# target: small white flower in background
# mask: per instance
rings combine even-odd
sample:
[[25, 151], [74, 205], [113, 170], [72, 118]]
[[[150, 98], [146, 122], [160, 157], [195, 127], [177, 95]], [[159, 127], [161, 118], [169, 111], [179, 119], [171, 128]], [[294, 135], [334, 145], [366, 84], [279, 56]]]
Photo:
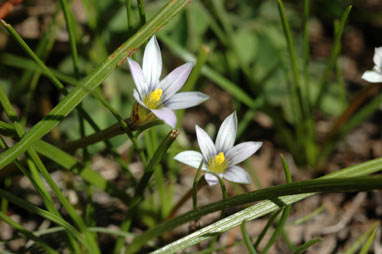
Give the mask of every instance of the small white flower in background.
[[211, 171], [217, 174], [221, 177], [233, 182], [248, 184], [250, 183], [250, 177], [246, 171], [240, 167], [235, 165], [245, 160], [255, 153], [261, 146], [263, 142], [245, 142], [234, 146], [237, 129], [237, 119], [236, 112], [234, 112], [224, 120], [218, 132], [215, 144], [213, 142], [206, 132], [198, 126], [196, 126], [196, 131], [198, 143], [202, 154], [195, 151], [185, 151], [178, 154], [173, 158], [191, 167], [198, 168], [203, 158], [205, 161], [201, 169], [206, 171], [205, 178], [209, 185], [213, 185], [218, 183], [218, 179], [212, 174], [207, 172]]
[[199, 92], [186, 92], [176, 93], [182, 88], [192, 69], [193, 63], [189, 62], [178, 67], [160, 81], [160, 77], [162, 70], [162, 63], [161, 52], [155, 36], [153, 36], [147, 44], [144, 52], [142, 69], [139, 64], [130, 58], [128, 58], [129, 67], [133, 77], [135, 85], [133, 96], [137, 102], [133, 108], [132, 117], [137, 124], [142, 124], [151, 121], [156, 117], [164, 121], [165, 123], [174, 128], [177, 120], [175, 115], [172, 110], [183, 109], [195, 106], [203, 102], [209, 98], [207, 95]]
[[378, 47], [380, 48], [375, 48], [375, 52], [374, 54], [373, 61], [375, 65], [372, 71], [367, 71], [362, 75], [362, 79], [372, 83], [382, 83], [382, 47]]

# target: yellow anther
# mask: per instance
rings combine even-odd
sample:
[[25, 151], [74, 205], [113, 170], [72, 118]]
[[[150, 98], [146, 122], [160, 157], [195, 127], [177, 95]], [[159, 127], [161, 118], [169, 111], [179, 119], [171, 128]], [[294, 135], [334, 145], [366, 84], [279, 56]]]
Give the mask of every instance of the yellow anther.
[[220, 165], [221, 164], [225, 161], [225, 157], [223, 152], [220, 152], [215, 158], [216, 164]]
[[149, 100], [150, 102], [155, 103], [159, 101], [160, 101], [161, 97], [163, 92], [162, 89], [156, 88], [150, 95]]

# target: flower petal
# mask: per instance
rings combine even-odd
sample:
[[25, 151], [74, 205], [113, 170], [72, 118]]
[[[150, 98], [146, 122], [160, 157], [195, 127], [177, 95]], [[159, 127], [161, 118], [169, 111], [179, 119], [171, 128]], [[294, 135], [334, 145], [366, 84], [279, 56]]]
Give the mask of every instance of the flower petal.
[[157, 41], [155, 36], [153, 36], [147, 44], [144, 52], [142, 68], [143, 68], [143, 72], [146, 82], [148, 83], [149, 91], [153, 90], [154, 87], [159, 83], [159, 79], [162, 71], [162, 63], [161, 52]]
[[369, 82], [374, 83], [378, 83], [382, 82], [382, 73], [381, 73], [374, 71], [366, 71], [362, 76], [361, 78]]
[[159, 109], [151, 109], [151, 110], [155, 115], [157, 117], [162, 120], [168, 125], [174, 129], [177, 121], [177, 119], [173, 111], [165, 107], [163, 107]]
[[146, 108], [148, 108], [143, 102], [141, 97], [136, 89], [134, 89], [133, 92], [133, 96], [136, 101], [141, 105]]
[[373, 61], [375, 65], [378, 69], [380, 71], [382, 71], [382, 47], [378, 47], [380, 48], [375, 48], [375, 52], [373, 57]]
[[241, 143], [233, 147], [227, 151], [226, 155], [227, 159], [230, 163], [230, 165], [234, 165], [239, 163], [245, 160], [252, 155], [262, 146], [262, 142], [257, 142], [249, 141], [251, 142], [247, 142]]
[[211, 139], [205, 131], [198, 126], [196, 124], [195, 129], [196, 127], [196, 133], [199, 146], [202, 153], [207, 162], [209, 158], [215, 155], [216, 155], [216, 150], [214, 145]]
[[226, 118], [223, 122], [219, 129], [215, 143], [216, 148], [217, 152], [221, 152], [225, 153], [231, 148], [232, 148], [235, 142], [237, 127], [237, 119], [236, 112], [234, 112]]
[[163, 100], [168, 100], [173, 95], [180, 89], [182, 88], [190, 73], [192, 69], [193, 65], [194, 64], [190, 62], [180, 66], [175, 69], [170, 73], [159, 83], [158, 88], [162, 89], [163, 91]]
[[197, 92], [181, 92], [183, 93], [178, 93], [171, 96], [168, 100], [164, 102], [165, 106], [169, 108], [174, 110], [188, 108], [198, 105], [208, 99], [209, 99], [209, 96], [203, 93]]
[[[209, 185], [210, 186], [217, 184], [219, 182], [216, 176], [212, 174], [208, 173], [205, 174], [205, 179], [206, 181]], [[220, 177], [223, 177], [223, 174], [219, 174]]]
[[236, 183], [249, 184], [251, 183], [251, 179], [247, 172], [242, 168], [238, 166], [232, 166], [227, 169], [227, 171], [223, 174], [223, 178]]
[[148, 90], [148, 86], [145, 80], [144, 75], [141, 68], [139, 64], [132, 59], [130, 58], [128, 58], [128, 62], [131, 73], [136, 87], [141, 97], [142, 97], [146, 94]]
[[[178, 154], [174, 157], [174, 159], [185, 164], [194, 168], [199, 168], [199, 166], [203, 158], [203, 156], [201, 153], [194, 151], [185, 151]], [[202, 166], [202, 169], [206, 170], [205, 162]]]

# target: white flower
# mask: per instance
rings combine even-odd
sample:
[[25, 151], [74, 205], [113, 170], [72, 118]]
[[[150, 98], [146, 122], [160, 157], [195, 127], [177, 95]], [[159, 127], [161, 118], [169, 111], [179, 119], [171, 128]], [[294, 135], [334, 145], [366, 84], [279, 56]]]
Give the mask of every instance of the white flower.
[[382, 47], [378, 47], [380, 48], [375, 48], [375, 51], [373, 59], [375, 65], [372, 71], [367, 71], [362, 75], [362, 79], [372, 83], [382, 83]]
[[224, 120], [218, 132], [215, 144], [213, 142], [206, 132], [198, 126], [196, 126], [196, 131], [198, 143], [202, 154], [195, 151], [185, 151], [178, 154], [173, 158], [194, 168], [198, 168], [203, 158], [205, 161], [201, 169], [206, 171], [205, 178], [209, 185], [213, 185], [218, 183], [218, 179], [212, 174], [207, 172], [211, 171], [217, 174], [221, 177], [233, 182], [249, 184], [250, 182], [250, 177], [246, 171], [240, 167], [235, 165], [245, 160], [256, 152], [261, 146], [263, 142], [245, 142], [234, 146], [237, 129], [237, 119], [236, 112], [234, 112]]
[[174, 128], [176, 124], [176, 116], [172, 110], [188, 108], [195, 106], [210, 98], [206, 95], [199, 92], [188, 92], [176, 93], [182, 88], [192, 69], [193, 63], [189, 62], [178, 67], [160, 81], [160, 77], [162, 70], [162, 63], [161, 52], [155, 36], [153, 36], [147, 44], [144, 52], [142, 69], [139, 64], [130, 58], [128, 58], [129, 67], [133, 77], [135, 85], [133, 96], [137, 102], [133, 109], [132, 117], [135, 122], [139, 124], [145, 123], [152, 120], [156, 117], [164, 121], [165, 123]]

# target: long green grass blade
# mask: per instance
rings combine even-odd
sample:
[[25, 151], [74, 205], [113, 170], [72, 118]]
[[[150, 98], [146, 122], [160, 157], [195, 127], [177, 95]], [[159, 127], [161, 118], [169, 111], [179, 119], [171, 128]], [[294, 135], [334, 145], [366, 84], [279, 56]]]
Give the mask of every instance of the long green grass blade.
[[10, 218], [5, 214], [2, 212], [0, 212], [0, 219], [9, 225], [13, 228], [25, 235], [28, 238], [33, 240], [42, 248], [49, 253], [56, 254], [58, 254], [59, 253], [47, 244], [47, 243], [37, 236], [29, 231], [21, 225], [16, 222]]
[[353, 254], [357, 252], [361, 246], [362, 244], [379, 225], [380, 227], [380, 222], [377, 222], [375, 223], [363, 233], [362, 234], [349, 248], [343, 253], [347, 254]]
[[336, 31], [334, 38], [333, 48], [327, 65], [321, 78], [319, 85], [319, 92], [317, 97], [313, 105], [317, 108], [319, 107], [323, 96], [327, 88], [329, 77], [331, 72], [335, 66], [340, 50], [341, 37], [343, 33], [346, 21], [348, 17], [351, 10], [352, 6], [348, 6], [344, 12], [341, 18], [341, 20]]
[[[172, 253], [176, 252], [205, 240], [216, 234], [226, 231], [241, 224], [243, 220], [252, 220], [262, 216], [279, 208], [280, 202], [275, 203], [275, 202], [269, 200], [265, 200], [230, 216], [214, 223], [183, 238], [173, 242], [151, 253], [159, 254], [160, 253]], [[348, 189], [343, 185], [337, 185], [339, 179], [322, 179], [333, 183], [333, 185], [324, 185], [317, 189], [311, 185], [305, 194], [283, 196], [277, 195], [265, 198], [266, 199], [278, 198], [284, 205], [289, 205], [293, 203], [322, 191], [329, 192], [334, 186], [338, 192], [344, 192]], [[152, 234], [157, 230], [161, 229], [167, 231], [175, 226], [174, 224], [178, 222], [176, 226], [185, 223], [185, 220], [192, 219], [200, 216], [201, 211], [206, 212], [204, 209], [212, 209], [208, 211], [216, 210], [210, 208], [215, 206], [218, 203], [215, 203], [180, 216], [164, 224], [153, 229], [148, 231], [136, 239], [135, 242], [140, 241], [150, 235], [148, 233]], [[368, 183], [370, 184], [370, 178], [374, 178], [377, 189], [382, 189], [381, 177], [366, 177], [364, 182], [366, 191]], [[127, 253], [133, 253], [139, 245], [133, 243], [128, 246]], [[358, 183], [354, 183], [351, 180], [348, 187], [354, 188]], [[232, 199], [228, 199], [226, 205], [230, 207]], [[311, 180], [309, 185], [313, 183], [313, 181], [322, 181], [320, 180]], [[164, 225], [168, 228], [165, 229], [161, 228]], [[297, 182], [287, 185], [292, 186]], [[304, 186], [300, 191], [305, 190]], [[145, 240], [151, 239], [151, 236]], [[176, 221], [180, 219], [183, 221]]]
[[241, 225], [241, 230], [244, 243], [248, 250], [249, 254], [255, 254], [257, 253], [253, 245], [252, 244], [251, 240], [245, 227], [246, 221], [244, 220]]
[[324, 207], [323, 205], [319, 207], [308, 214], [304, 216], [301, 218], [297, 219], [294, 223], [296, 225], [302, 224], [303, 223], [311, 219], [315, 216], [319, 214], [320, 213], [325, 210], [325, 205]]
[[[0, 56], [0, 62], [1, 64], [17, 68], [19, 69], [35, 71], [35, 70], [39, 69], [35, 62], [29, 59], [11, 54], [6, 53], [2, 53]], [[61, 81], [68, 84], [73, 85], [77, 85], [80, 83], [76, 79], [70, 76], [48, 67], [49, 71], [48, 73], [43, 71], [41, 73], [47, 77], [49, 77], [49, 72], [53, 74], [55, 76]]]
[[132, 16], [131, 1], [132, 0], [127, 0], [125, 1], [126, 5], [127, 22], [127, 26], [128, 34], [130, 37], [133, 33]]
[[[116, 68], [133, 52], [163, 26], [167, 23], [188, 4], [188, 0], [180, 0], [178, 1], [170, 1], [144, 26], [134, 35], [129, 40], [124, 43], [90, 74], [86, 78], [81, 81], [79, 86], [74, 89], [55, 107], [51, 110], [49, 114], [31, 128], [29, 132], [16, 144], [11, 148], [0, 155], [0, 169], [7, 165], [24, 152], [37, 140], [48, 133], [53, 128], [79, 104], [84, 98], [104, 80], [110, 75], [112, 71]], [[10, 26], [4, 22], [1, 22], [6, 27]]]
[[296, 249], [293, 253], [294, 254], [301, 254], [305, 253], [306, 250], [313, 245], [322, 241], [322, 239], [320, 238], [316, 238], [318, 239], [313, 239], [307, 242]]
[[294, 110], [299, 114], [303, 114], [301, 115], [303, 116], [297, 117], [297, 121], [302, 119], [304, 117], [305, 111], [306, 106], [302, 97], [301, 90], [301, 85], [298, 67], [297, 60], [292, 34], [287, 20], [284, 6], [281, 0], [277, 0], [278, 6], [283, 28], [287, 43], [289, 56], [291, 64], [293, 77], [294, 79], [295, 84], [292, 88], [293, 96], [297, 99], [299, 104], [298, 106], [299, 108]]
[[[350, 177], [354, 177], [366, 175], [382, 170], [382, 157], [374, 160], [353, 166], [330, 174], [322, 178], [303, 182], [295, 183], [268, 188], [238, 196], [222, 201], [208, 205], [181, 215], [158, 226], [145, 232], [134, 240], [126, 249], [127, 253], [135, 253], [145, 242], [189, 221], [193, 220], [211, 212], [218, 211], [222, 206], [231, 207], [249, 202], [253, 202], [266, 199], [272, 199], [284, 195], [290, 195], [278, 198], [286, 205], [290, 204], [311, 196], [315, 194], [318, 189], [313, 190], [313, 183], [320, 183], [314, 181], [319, 181], [334, 180], [338, 188], [337, 191], [344, 192], [346, 189], [337, 185], [337, 181], [349, 184], [349, 188], [356, 188], [356, 184], [352, 181], [348, 182], [339, 180], [334, 178]], [[233, 227], [240, 225], [243, 220], [251, 220], [262, 216], [278, 209], [278, 205], [271, 201], [266, 200], [241, 211], [225, 219], [204, 228], [203, 229], [158, 250], [157, 253], [166, 253], [166, 251], [173, 250], [175, 251], [186, 246], [190, 246], [209, 237], [208, 232], [225, 231]], [[273, 190], [287, 187], [300, 185], [301, 183], [308, 188], [312, 188], [312, 193], [293, 195], [297, 192], [291, 193], [286, 193], [285, 189], [276, 194]], [[319, 189], [325, 191], [336, 191], [328, 186]], [[263, 195], [263, 192], [271, 191], [274, 195]], [[304, 188], [299, 190], [301, 192]]]
[[60, 0], [60, 4], [62, 8], [64, 14], [66, 25], [67, 31], [69, 36], [69, 40], [71, 48], [72, 56], [73, 67], [74, 73], [76, 78], [79, 79], [79, 66], [78, 53], [76, 44], [76, 40], [72, 21], [73, 19], [71, 15], [71, 11], [69, 6], [67, 2], [67, 0]]
[[193, 209], [196, 209], [197, 207], [197, 195], [198, 187], [200, 179], [200, 174], [202, 166], [204, 163], [204, 157], [200, 163], [194, 178], [192, 189], [192, 193]]
[[[27, 154], [27, 163], [30, 169], [31, 174], [25, 169], [17, 159], [14, 161], [17, 167], [28, 177], [32, 184], [41, 196], [45, 204], [49, 211], [60, 217], [62, 217], [57, 210], [54, 205], [53, 200], [43, 182], [40, 176], [39, 172], [41, 172], [48, 183], [55, 185], [53, 180], [51, 180], [50, 176], [34, 149], [30, 147]], [[18, 119], [17, 115], [4, 91], [3, 87], [0, 84], [0, 101], [7, 116], [13, 122], [13, 126], [18, 136], [18, 137], [22, 137], [25, 133], [24, 129]], [[73, 242], [73, 238], [68, 234], [68, 239], [74, 249], [78, 249], [77, 244]], [[1, 147], [8, 148], [8, 147], [1, 137]], [[54, 191], [57, 195], [62, 195], [60, 191], [55, 188], [51, 186]]]
[[[281, 217], [271, 237], [266, 245], [262, 251], [264, 253], [266, 253], [269, 249], [273, 245], [284, 228], [285, 225], [290, 213], [291, 207], [291, 205], [287, 205], [283, 210]], [[292, 180], [290, 170], [285, 158], [282, 154], [281, 158], [284, 171], [287, 183], [292, 183]]]
[[308, 102], [310, 108], [310, 100], [311, 96], [310, 91], [310, 86], [309, 75], [310, 77], [309, 70], [309, 58], [310, 54], [309, 39], [309, 33], [308, 26], [310, 7], [310, 0], [304, 0], [304, 9], [303, 30], [303, 60], [304, 66], [303, 64], [304, 76], [304, 85], [305, 89], [304, 94]]
[[264, 237], [268, 230], [273, 224], [273, 223], [282, 210], [283, 209], [279, 209], [279, 210], [274, 211], [271, 215], [267, 222], [267, 223], [263, 229], [258, 236], [254, 244], [254, 248], [256, 248], [257, 249], [261, 241]]
[[361, 254], [365, 254], [369, 253], [369, 250], [371, 246], [375, 239], [377, 231], [377, 228], [375, 228], [370, 235], [362, 248], [359, 253]]
[[89, 250], [91, 251], [92, 249], [91, 247], [82, 235], [70, 224], [61, 218], [52, 213], [37, 207], [10, 193], [1, 189], [0, 190], [0, 196], [7, 199], [10, 202], [30, 212], [38, 215], [59, 225], [63, 227], [69, 232]]
[[[211, 68], [206, 65], [204, 65], [201, 70], [201, 74], [213, 81], [219, 86], [231, 94], [236, 98], [246, 105], [251, 108], [257, 106], [256, 100], [254, 100], [244, 91], [237, 85], [233, 83]], [[194, 56], [175, 42], [168, 37], [164, 33], [157, 35], [163, 43], [178, 56], [187, 61], [195, 61], [196, 57]]]
[[[47, 58], [53, 46], [56, 39], [57, 34], [63, 22], [61, 22], [57, 19], [60, 9], [58, 5], [57, 5], [55, 13], [53, 15], [52, 19], [49, 24], [48, 27], [42, 36], [35, 50], [36, 55], [43, 61]], [[40, 70], [36, 69], [30, 70], [32, 69], [27, 69], [21, 76], [16, 88], [15, 94], [25, 93], [25, 88], [29, 85], [30, 87], [39, 80], [40, 74], [41, 74]], [[32, 83], [31, 81], [32, 78]]]
[[127, 204], [130, 198], [124, 191], [119, 189], [117, 186], [103, 178], [101, 175], [87, 166], [82, 165], [77, 159], [67, 153], [52, 145], [44, 141], [39, 140], [41, 141], [37, 141], [33, 147], [35, 148], [37, 152], [43, 155], [56, 163], [64, 168], [73, 172], [83, 178], [87, 182], [100, 189], [116, 197], [120, 198], [121, 201]]
[[[173, 129], [169, 133], [163, 140], [155, 152], [148, 165], [145, 169], [145, 171], [143, 175], [139, 181], [135, 189], [134, 196], [129, 205], [129, 207], [124, 220], [121, 227], [121, 231], [127, 232], [130, 228], [132, 217], [137, 208], [144, 198], [144, 192], [154, 172], [156, 166], [161, 160], [171, 145], [175, 140], [179, 134], [178, 130]], [[117, 241], [114, 251], [114, 253], [119, 253], [124, 243], [125, 239], [120, 237]]]

